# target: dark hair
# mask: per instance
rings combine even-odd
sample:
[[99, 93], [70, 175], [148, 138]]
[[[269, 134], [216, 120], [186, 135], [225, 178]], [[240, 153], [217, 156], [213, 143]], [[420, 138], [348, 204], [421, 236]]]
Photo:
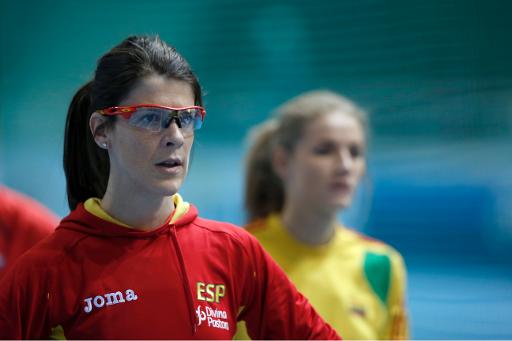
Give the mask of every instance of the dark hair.
[[[92, 197], [103, 197], [107, 187], [110, 165], [107, 151], [98, 147], [95, 142], [89, 127], [90, 115], [97, 110], [118, 105], [130, 91], [140, 79], [153, 74], [166, 76], [170, 78], [184, 81], [190, 84], [194, 93], [195, 105], [202, 106], [202, 96], [200, 84], [187, 61], [178, 53], [174, 47], [168, 45], [157, 36], [130, 36], [99, 59], [95, 73], [94, 78], [81, 87], [73, 97], [68, 110], [65, 129], [64, 149], [63, 162], [67, 185], [68, 206], [73, 210], [80, 203]], [[107, 123], [112, 125], [116, 117], [111, 117]]]
[[356, 118], [368, 136], [367, 114], [348, 99], [332, 91], [318, 90], [308, 92], [291, 99], [276, 109], [271, 118], [253, 129], [250, 135], [250, 147], [246, 158], [245, 191], [245, 205], [248, 222], [258, 219], [263, 218], [272, 213], [277, 213], [282, 211], [286, 199], [282, 179], [275, 173], [272, 162], [272, 155], [275, 147], [279, 146], [291, 153], [302, 137], [304, 129], [311, 121], [320, 116], [332, 112], [339, 112]]

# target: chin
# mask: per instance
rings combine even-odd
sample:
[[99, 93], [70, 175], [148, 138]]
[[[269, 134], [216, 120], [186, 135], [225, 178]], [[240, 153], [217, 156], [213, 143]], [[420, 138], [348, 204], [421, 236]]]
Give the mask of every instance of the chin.
[[331, 201], [330, 204], [331, 207], [336, 210], [342, 210], [348, 208], [352, 203], [352, 198], [338, 198], [336, 199]]
[[157, 184], [153, 187], [155, 192], [159, 193], [163, 196], [171, 196], [177, 193], [179, 190], [181, 186], [182, 182], [182, 180], [175, 179], [175, 180], [161, 182]]

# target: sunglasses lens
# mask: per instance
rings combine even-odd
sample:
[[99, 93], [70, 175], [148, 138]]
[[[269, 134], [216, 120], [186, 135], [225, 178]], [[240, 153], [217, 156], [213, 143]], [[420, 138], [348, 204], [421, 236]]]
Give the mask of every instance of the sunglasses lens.
[[152, 108], [138, 108], [132, 115], [129, 120], [128, 123], [133, 126], [139, 128], [148, 130], [154, 132], [158, 132], [161, 130], [162, 122], [162, 118], [165, 113], [162, 109]]
[[182, 129], [189, 131], [200, 129], [202, 125], [202, 117], [199, 109], [193, 108], [189, 109], [179, 110], [178, 117]]
[[202, 118], [200, 109], [194, 108], [175, 110], [160, 108], [139, 107], [131, 116], [129, 120], [129, 124], [135, 127], [151, 131], [152, 132], [160, 132], [164, 128], [168, 128], [171, 123], [172, 123], [173, 119], [184, 134], [191, 134], [195, 130], [200, 129], [202, 125]]

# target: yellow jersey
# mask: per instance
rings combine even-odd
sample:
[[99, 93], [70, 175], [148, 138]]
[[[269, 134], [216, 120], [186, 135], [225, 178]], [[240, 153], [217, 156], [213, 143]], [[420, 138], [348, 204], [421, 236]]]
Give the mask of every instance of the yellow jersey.
[[[279, 215], [275, 214], [265, 219], [259, 220], [249, 225], [246, 229], [257, 238], [266, 250], [283, 269], [302, 294], [306, 296], [323, 318], [345, 339], [408, 339], [409, 335], [405, 301], [406, 273], [402, 257], [396, 250], [382, 242], [367, 237], [341, 225], [336, 230], [334, 237], [326, 244], [319, 246], [312, 246], [301, 243], [291, 236], [283, 226]], [[239, 323], [236, 339], [248, 339], [243, 324]]]

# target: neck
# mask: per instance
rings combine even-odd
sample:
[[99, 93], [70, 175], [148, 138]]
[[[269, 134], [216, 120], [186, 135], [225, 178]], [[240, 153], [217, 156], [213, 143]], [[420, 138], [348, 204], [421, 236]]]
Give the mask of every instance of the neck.
[[310, 245], [319, 245], [324, 244], [330, 241], [334, 235], [337, 224], [336, 212], [333, 212], [325, 210], [315, 210], [311, 207], [307, 207], [298, 203], [293, 203], [287, 202], [284, 207], [281, 215], [284, 226], [289, 233], [300, 242]]
[[174, 210], [174, 203], [172, 197], [168, 196], [156, 196], [136, 194], [135, 193], [125, 194], [117, 192], [111, 190], [110, 186], [108, 186], [105, 194], [101, 201], [101, 207], [112, 217], [130, 226], [143, 230], [151, 230], [159, 227], [163, 225]]

